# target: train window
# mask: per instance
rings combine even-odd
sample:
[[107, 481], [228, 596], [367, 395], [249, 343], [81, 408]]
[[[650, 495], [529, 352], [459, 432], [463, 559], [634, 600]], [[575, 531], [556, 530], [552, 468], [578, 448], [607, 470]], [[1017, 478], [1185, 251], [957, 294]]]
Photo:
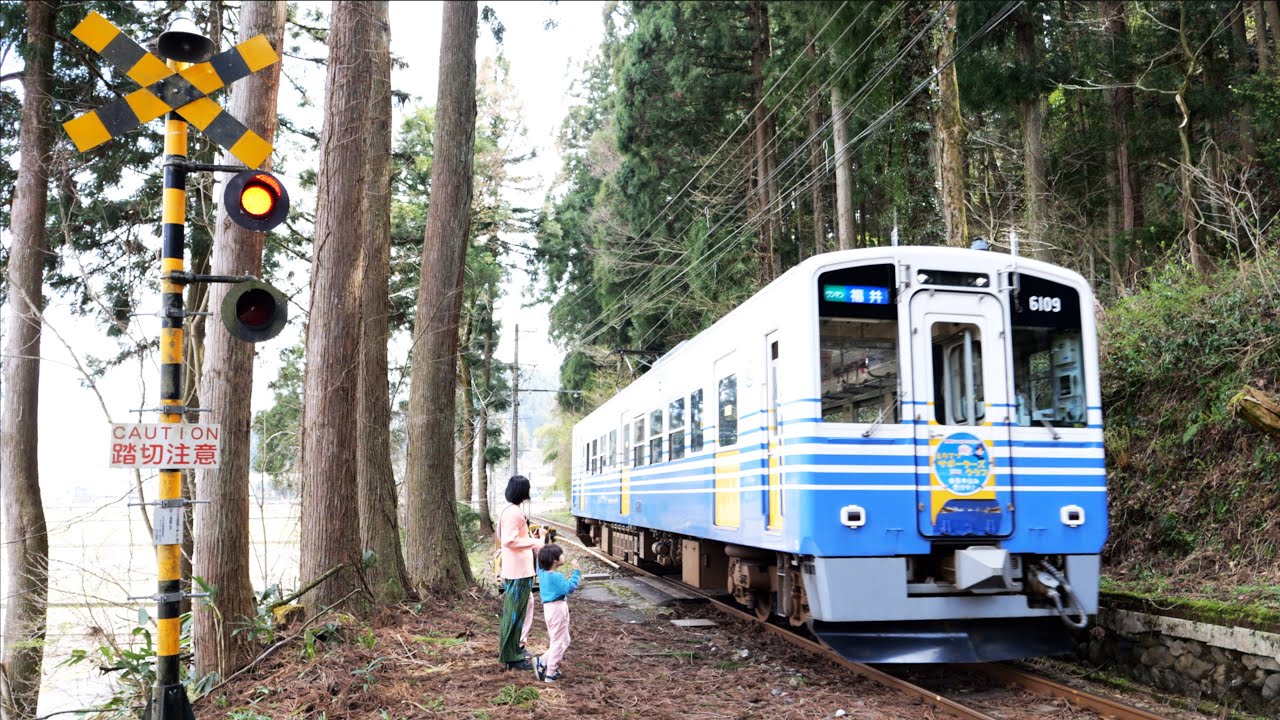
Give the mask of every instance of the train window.
[[608, 441], [608, 466], [612, 467], [616, 465], [618, 461], [617, 454], [617, 430], [613, 430], [609, 432]]
[[630, 423], [624, 423], [622, 433], [622, 448], [621, 465], [624, 467], [629, 467], [632, 461], [631, 454], [631, 427]]
[[719, 381], [718, 391], [719, 395], [718, 445], [721, 449], [734, 445], [738, 442], [738, 411], [736, 397], [736, 375], [729, 375]]
[[702, 412], [703, 398], [703, 391], [699, 389], [690, 395], [690, 425], [689, 452], [698, 452], [702, 450], [703, 444]]
[[1087, 421], [1084, 377], [1081, 310], [1079, 292], [1070, 286], [1023, 273], [1011, 275], [1010, 284], [1015, 290], [1011, 295], [1011, 318], [1014, 372], [1016, 424], [1025, 427], [1046, 424], [1054, 426], [1083, 427]]
[[645, 465], [645, 448], [644, 419], [642, 415], [634, 420], [634, 439], [633, 458], [635, 467], [640, 467]]
[[589, 446], [590, 450], [589, 449], [591, 461], [590, 472], [594, 474], [598, 473], [599, 467], [598, 448], [599, 444], [598, 440], [593, 440]]
[[985, 419], [985, 397], [983, 389], [982, 341], [979, 326], [965, 323], [940, 322], [932, 325], [935, 420], [941, 425], [978, 425]]
[[899, 422], [899, 390], [898, 325], [896, 320], [837, 318], [820, 318], [819, 334], [822, 392], [822, 417], [825, 422], [854, 423]]
[[670, 403], [668, 408], [669, 428], [668, 442], [669, 450], [669, 459], [674, 460], [684, 457], [685, 446], [684, 435], [684, 409], [685, 401], [683, 397]]
[[990, 286], [990, 281], [988, 275], [984, 273], [979, 273], [935, 270], [922, 270], [916, 273], [916, 281], [923, 285], [939, 285], [984, 288]]
[[661, 409], [650, 412], [650, 431], [651, 437], [649, 443], [649, 451], [650, 463], [658, 463], [663, 462], [663, 447], [664, 443], [663, 428], [663, 412]]

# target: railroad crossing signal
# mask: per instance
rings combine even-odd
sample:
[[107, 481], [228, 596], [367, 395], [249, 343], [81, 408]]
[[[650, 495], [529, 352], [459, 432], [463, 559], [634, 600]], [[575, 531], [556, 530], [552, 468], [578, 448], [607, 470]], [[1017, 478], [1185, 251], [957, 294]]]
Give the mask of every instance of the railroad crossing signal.
[[[71, 32], [122, 72], [143, 87], [64, 124], [65, 129], [82, 152], [168, 113], [165, 132], [161, 246], [161, 423], [183, 426], [187, 412], [205, 410], [183, 406], [183, 322], [189, 314], [183, 307], [183, 286], [198, 282], [235, 283], [222, 307], [223, 321], [234, 336], [252, 343], [275, 336], [287, 321], [287, 301], [278, 290], [250, 276], [202, 275], [184, 271], [186, 180], [190, 171], [235, 172], [223, 203], [232, 220], [251, 230], [266, 231], [281, 223], [288, 211], [288, 196], [282, 184], [270, 173], [256, 170], [272, 153], [272, 145], [226, 112], [206, 95], [280, 60], [264, 34], [211, 57], [213, 42], [199, 34], [192, 20], [180, 15], [160, 37], [156, 49], [168, 62], [148, 52], [99, 13], [93, 11]], [[156, 683], [143, 715], [144, 720], [195, 720], [179, 671], [182, 601], [208, 595], [185, 591], [181, 562], [181, 516], [189, 501], [182, 496], [181, 463], [172, 457], [159, 471], [159, 491], [155, 506], [155, 527], [176, 527], [176, 532], [157, 533], [153, 539], [157, 555], [157, 592], [149, 597], [157, 603]], [[188, 162], [188, 124], [193, 125], [251, 169]]]
[[126, 35], [110, 21], [95, 11], [90, 13], [71, 33], [142, 87], [98, 109], [90, 111], [63, 125], [81, 153], [174, 110], [216, 143], [251, 168], [258, 168], [272, 153], [272, 145], [226, 112], [207, 95], [278, 61], [279, 57], [264, 34], [254, 37], [203, 62], [175, 70]]
[[263, 171], [249, 170], [237, 174], [227, 183], [224, 192], [223, 205], [231, 219], [239, 225], [253, 231], [269, 231], [286, 219], [289, 206], [289, 197], [283, 185], [271, 174]]
[[257, 342], [273, 338], [282, 331], [287, 321], [287, 299], [280, 291], [271, 285], [260, 281], [250, 280], [235, 284], [228, 291], [222, 302], [220, 313], [224, 325], [232, 335], [247, 342]]

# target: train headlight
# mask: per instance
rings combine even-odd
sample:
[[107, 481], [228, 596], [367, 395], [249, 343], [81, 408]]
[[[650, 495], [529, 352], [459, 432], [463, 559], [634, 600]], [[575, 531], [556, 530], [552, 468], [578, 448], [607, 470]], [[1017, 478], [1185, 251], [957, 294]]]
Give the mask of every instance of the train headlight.
[[865, 525], [867, 521], [866, 512], [861, 506], [855, 505], [849, 505], [840, 509], [840, 520], [841, 524], [852, 529], [856, 529]]
[[1073, 528], [1081, 526], [1085, 523], [1085, 512], [1083, 508], [1077, 505], [1068, 505], [1060, 508], [1060, 519], [1063, 524]]

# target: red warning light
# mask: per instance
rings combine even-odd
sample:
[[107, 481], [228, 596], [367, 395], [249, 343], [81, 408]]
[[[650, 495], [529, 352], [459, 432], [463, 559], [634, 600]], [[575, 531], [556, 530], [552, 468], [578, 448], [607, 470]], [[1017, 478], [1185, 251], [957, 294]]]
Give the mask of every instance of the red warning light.
[[238, 224], [250, 230], [261, 231], [269, 230], [280, 224], [287, 216], [289, 204], [287, 192], [277, 178], [266, 172], [249, 170], [238, 174], [228, 182], [224, 196], [224, 205], [229, 216]]

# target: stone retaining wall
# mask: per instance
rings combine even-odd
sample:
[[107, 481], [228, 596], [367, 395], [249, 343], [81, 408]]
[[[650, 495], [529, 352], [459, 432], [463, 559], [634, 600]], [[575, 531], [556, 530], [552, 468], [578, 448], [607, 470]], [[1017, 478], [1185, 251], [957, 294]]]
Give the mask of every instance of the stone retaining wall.
[[1112, 671], [1127, 674], [1137, 681], [1193, 699], [1210, 699], [1229, 707], [1280, 719], [1280, 635], [1243, 628], [1219, 626], [1125, 610], [1102, 608], [1093, 627], [1083, 635], [1078, 650], [1091, 664], [1109, 666]]

